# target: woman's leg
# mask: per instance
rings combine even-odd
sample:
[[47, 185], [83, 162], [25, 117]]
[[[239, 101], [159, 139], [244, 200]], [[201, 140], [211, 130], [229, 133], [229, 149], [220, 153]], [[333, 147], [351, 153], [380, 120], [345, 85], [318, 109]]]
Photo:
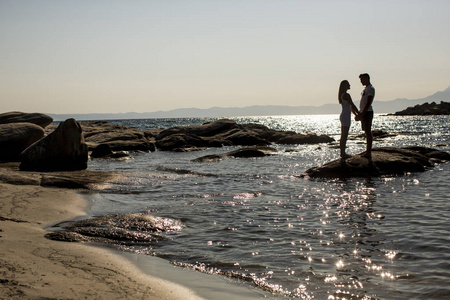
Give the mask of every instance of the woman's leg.
[[345, 153], [346, 149], [346, 143], [348, 138], [349, 128], [351, 127], [347, 126], [341, 126], [341, 130], [340, 147], [340, 153], [341, 157], [349, 157], [349, 155]]

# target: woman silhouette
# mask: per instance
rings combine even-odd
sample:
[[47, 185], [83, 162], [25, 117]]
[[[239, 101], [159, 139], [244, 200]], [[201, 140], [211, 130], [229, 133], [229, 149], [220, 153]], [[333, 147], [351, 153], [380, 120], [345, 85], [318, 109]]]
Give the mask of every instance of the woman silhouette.
[[347, 80], [343, 80], [340, 84], [338, 95], [338, 100], [342, 107], [342, 110], [340, 116], [341, 128], [340, 151], [340, 156], [343, 158], [347, 158], [352, 157], [345, 152], [346, 148], [346, 144], [351, 123], [351, 112], [353, 112], [357, 117], [358, 113], [358, 109], [354, 104], [350, 95], [346, 92], [350, 89], [350, 85]]

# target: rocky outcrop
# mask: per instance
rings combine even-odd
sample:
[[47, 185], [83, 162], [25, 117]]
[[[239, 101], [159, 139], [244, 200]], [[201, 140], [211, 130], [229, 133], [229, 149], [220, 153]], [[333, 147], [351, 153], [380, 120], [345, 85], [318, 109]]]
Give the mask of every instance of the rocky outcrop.
[[0, 124], [15, 123], [31, 123], [39, 126], [43, 128], [47, 127], [54, 120], [51, 117], [41, 113], [26, 113], [20, 112], [14, 111], [16, 112], [9, 112], [0, 114]]
[[23, 151], [20, 156], [21, 163], [20, 168], [22, 170], [46, 171], [67, 170], [82, 170], [87, 168], [88, 154], [88, 150], [83, 137], [81, 126], [73, 119], [68, 119], [60, 124], [55, 130], [44, 138], [35, 143]]
[[319, 167], [312, 168], [303, 173], [301, 177], [320, 178], [339, 178], [362, 177], [376, 177], [386, 175], [402, 175], [409, 172], [422, 172], [433, 166], [433, 164], [450, 160], [450, 153], [445, 152], [434, 149], [421, 147], [393, 148], [395, 147], [373, 148], [371, 159], [359, 155], [355, 155], [347, 159], [338, 159]]
[[183, 126], [170, 128], [162, 131], [156, 138], [156, 145], [158, 149], [173, 151], [182, 151], [189, 149], [207, 147], [217, 147], [234, 145], [247, 146], [278, 144], [300, 144], [327, 143], [335, 140], [331, 137], [324, 135], [319, 136], [313, 133], [297, 133], [290, 131], [279, 131], [271, 129], [263, 125], [255, 124], [237, 124], [234, 120], [223, 119], [214, 122], [193, 126]]
[[221, 160], [225, 158], [235, 158], [239, 157], [241, 158], [262, 157], [267, 156], [277, 152], [275, 148], [264, 146], [257, 146], [253, 147], [247, 147], [243, 148], [233, 151], [220, 154], [209, 155], [197, 158], [192, 161], [197, 162], [216, 162]]
[[85, 121], [80, 123], [83, 129], [85, 139], [89, 149], [92, 150], [101, 144], [105, 144], [109, 146], [112, 151], [154, 151], [156, 150], [154, 142], [147, 138], [144, 132], [136, 128], [114, 124], [104, 121]]
[[413, 107], [409, 107], [403, 111], [397, 112], [393, 115], [401, 116], [414, 115], [450, 115], [450, 102], [446, 102], [442, 101], [439, 105], [434, 102], [430, 103], [419, 104]]
[[7, 124], [0, 124], [0, 161], [18, 161], [20, 153], [32, 144], [41, 139], [44, 135], [44, 129], [37, 125], [30, 123], [11, 123]]

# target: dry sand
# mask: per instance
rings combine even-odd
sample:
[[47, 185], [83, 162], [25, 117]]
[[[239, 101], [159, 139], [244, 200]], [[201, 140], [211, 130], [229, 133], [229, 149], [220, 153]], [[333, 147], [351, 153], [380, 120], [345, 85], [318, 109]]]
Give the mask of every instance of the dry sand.
[[0, 299], [200, 299], [194, 292], [179, 285], [143, 274], [120, 256], [103, 249], [82, 244], [53, 241], [45, 238], [45, 228], [58, 222], [83, 215], [88, 203], [82, 196], [71, 190], [27, 185], [13, 185], [0, 183]]

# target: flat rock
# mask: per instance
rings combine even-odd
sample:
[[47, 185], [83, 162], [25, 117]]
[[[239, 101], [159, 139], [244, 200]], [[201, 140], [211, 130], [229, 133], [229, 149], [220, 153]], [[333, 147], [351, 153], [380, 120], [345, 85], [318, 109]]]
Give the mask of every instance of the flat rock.
[[304, 172], [301, 176], [313, 178], [339, 178], [362, 177], [375, 177], [387, 175], [402, 175], [411, 172], [422, 172], [433, 166], [436, 163], [444, 162], [450, 160], [450, 153], [445, 152], [434, 149], [422, 147], [409, 147], [403, 148], [383, 147], [373, 149], [371, 158], [362, 157], [361, 155], [355, 155], [347, 159], [337, 159], [319, 167], [314, 167]]
[[17, 123], [31, 123], [39, 126], [43, 128], [47, 127], [53, 120], [53, 118], [47, 115], [40, 113], [27, 113], [15, 111], [13, 112], [9, 112], [0, 114], [0, 124]]
[[36, 124], [28, 123], [10, 123], [6, 124], [0, 124], [0, 161], [18, 161], [21, 152], [34, 143], [39, 140], [44, 136], [44, 129]]
[[225, 158], [235, 158], [239, 157], [241, 158], [262, 157], [270, 155], [278, 151], [274, 148], [263, 146], [256, 146], [254, 147], [247, 147], [232, 151], [220, 154], [209, 155], [197, 158], [192, 161], [197, 162], [216, 162], [221, 160]]
[[91, 190], [95, 190], [99, 189], [103, 186], [120, 179], [120, 174], [109, 172], [91, 171], [87, 170], [73, 171], [38, 172], [24, 172], [19, 170], [19, 163], [0, 163], [0, 182], [15, 185], [33, 185], [49, 187], [54, 187], [72, 189]]

